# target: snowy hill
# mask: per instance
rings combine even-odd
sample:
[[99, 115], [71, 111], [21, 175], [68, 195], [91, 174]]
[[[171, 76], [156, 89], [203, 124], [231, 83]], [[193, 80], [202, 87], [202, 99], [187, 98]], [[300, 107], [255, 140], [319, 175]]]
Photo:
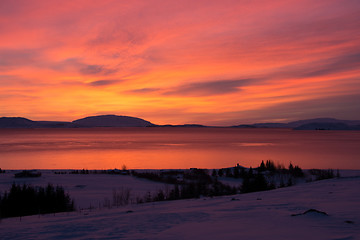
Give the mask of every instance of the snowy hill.
[[[319, 181], [269, 191], [220, 197], [159, 202], [128, 205], [123, 207], [113, 208], [91, 209], [68, 213], [61, 213], [14, 218], [1, 219], [0, 230], [2, 239], [210, 239], [336, 239], [360, 239], [360, 191], [360, 177], [343, 178]], [[71, 185], [82, 186], [82, 182], [75, 182], [73, 178]], [[101, 177], [97, 186], [101, 188]], [[141, 182], [131, 184], [135, 187]], [[81, 190], [86, 191], [87, 186]]]

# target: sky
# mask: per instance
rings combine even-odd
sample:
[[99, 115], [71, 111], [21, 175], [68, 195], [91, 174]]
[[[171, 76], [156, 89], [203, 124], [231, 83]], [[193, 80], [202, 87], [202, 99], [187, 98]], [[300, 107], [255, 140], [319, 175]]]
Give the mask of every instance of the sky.
[[53, 120], [70, 121], [91, 115], [112, 114], [139, 117], [157, 124], [174, 124], [195, 123], [211, 125], [230, 125], [259, 122], [287, 122], [295, 120], [320, 117], [330, 117], [353, 120], [360, 119], [360, 0], [304, 0], [292, 1], [222, 0], [217, 1], [169, 0], [165, 1], [151, 0], [113, 1], [69, 0], [1, 0], [0, 5], [0, 116], [20, 116], [35, 120]]

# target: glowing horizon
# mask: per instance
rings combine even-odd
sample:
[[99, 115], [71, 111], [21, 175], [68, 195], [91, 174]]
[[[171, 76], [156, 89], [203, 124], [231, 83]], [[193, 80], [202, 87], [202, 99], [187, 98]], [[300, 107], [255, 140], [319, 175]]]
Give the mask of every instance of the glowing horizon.
[[242, 123], [274, 121], [285, 122], [306, 118], [327, 117], [354, 120], [360, 118], [360, 2], [332, 0], [314, 1], [140, 1], [34, 1], [0, 1], [0, 116], [20, 116], [35, 120], [47, 120], [70, 121], [91, 115], [112, 114], [138, 117], [157, 124], [172, 124], [195, 123], [210, 125], [231, 125]]

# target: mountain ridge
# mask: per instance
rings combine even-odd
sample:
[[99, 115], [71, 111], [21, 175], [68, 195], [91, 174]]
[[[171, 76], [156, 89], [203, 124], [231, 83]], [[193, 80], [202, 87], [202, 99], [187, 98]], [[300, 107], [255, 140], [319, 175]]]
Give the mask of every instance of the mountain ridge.
[[150, 122], [140, 118], [127, 116], [109, 115], [101, 115], [97, 116], [91, 116], [80, 119], [79, 119], [72, 121], [72, 123], [77, 124], [84, 127], [146, 127], [155, 125]]
[[[343, 120], [332, 118], [313, 118], [311, 119], [299, 120], [286, 123], [258, 123], [247, 125], [246, 126], [257, 128], [291, 128], [295, 130], [360, 130], [360, 120]], [[242, 127], [245, 125], [236, 125], [235, 127]]]
[[[212, 127], [198, 124], [186, 124], [174, 125], [170, 124], [160, 125], [155, 124], [140, 118], [128, 116], [116, 115], [98, 115], [96, 116], [90, 116], [69, 122], [63, 121], [35, 121], [21, 117], [0, 117], [0, 128], [82, 128], [105, 127], [185, 127], [189, 128], [200, 127]], [[341, 120], [333, 118], [315, 118], [311, 119], [299, 120], [286, 123], [265, 123], [243, 124], [231, 126], [222, 126], [226, 128], [291, 128], [295, 130], [360, 130], [360, 120]]]
[[144, 120], [140, 118], [126, 116], [110, 115], [100, 115], [96, 116], [91, 116], [75, 120], [71, 122], [59, 121], [34, 121], [21, 117], [0, 117], [0, 128], [81, 128], [104, 127], [143, 127], [154, 126], [151, 122]]

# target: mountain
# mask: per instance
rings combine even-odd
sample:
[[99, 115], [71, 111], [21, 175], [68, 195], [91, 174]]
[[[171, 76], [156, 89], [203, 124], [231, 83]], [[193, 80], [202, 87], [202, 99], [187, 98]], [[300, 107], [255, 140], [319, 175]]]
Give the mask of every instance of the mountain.
[[92, 116], [76, 120], [71, 123], [73, 123], [81, 127], [144, 127], [153, 126], [153, 124], [152, 123], [139, 118], [126, 116], [108, 115], [101, 115], [99, 116]]
[[316, 118], [314, 119], [309, 119], [296, 121], [288, 123], [288, 126], [292, 128], [296, 128], [306, 124], [318, 123], [325, 124], [345, 124], [351, 126], [360, 125], [360, 121], [358, 120], [342, 120], [331, 118]]
[[300, 126], [293, 128], [296, 130], [360, 130], [360, 125], [350, 125], [340, 122], [317, 122], [313, 123], [310, 123], [304, 124]]
[[[53, 121], [34, 121], [20, 117], [0, 117], [0, 128], [78, 128], [101, 127], [180, 127], [189, 128], [210, 127], [204, 125], [194, 124], [172, 125], [156, 125], [143, 119], [129, 116], [105, 115], [101, 115], [97, 116], [91, 116], [69, 122]], [[342, 120], [331, 118], [316, 118], [314, 119], [310, 119], [295, 121], [287, 123], [266, 123], [244, 124], [233, 126], [230, 127], [234, 128], [291, 128], [297, 130], [360, 130], [360, 120]]]
[[30, 128], [35, 126], [36, 124], [36, 122], [25, 118], [19, 117], [1, 117], [0, 120], [0, 127], [3, 128]]
[[256, 123], [252, 125], [259, 128], [286, 128], [290, 127], [288, 125], [288, 123]]
[[254, 125], [248, 124], [240, 124], [242, 125], [231, 126], [231, 128], [258, 128]]
[[289, 123], [289, 127], [290, 127], [296, 130], [360, 130], [360, 121], [354, 120], [342, 120], [331, 118], [318, 118], [314, 119], [302, 120]]
[[1, 117], [0, 120], [0, 128], [67, 128], [75, 127], [77, 126], [70, 122], [48, 121], [33, 121], [25, 118], [19, 117]]
[[168, 124], [164, 125], [154, 125], [151, 127], [165, 127], [180, 128], [182, 127], [187, 128], [204, 128], [209, 127], [211, 126], [207, 126], [198, 124], [187, 124], [177, 125]]
[[238, 125], [232, 127], [241, 128], [279, 128], [292, 128], [296, 130], [360, 130], [360, 120], [342, 120], [331, 118], [316, 118], [314, 119], [299, 120], [287, 123], [257, 123], [250, 125]]
[[37, 121], [36, 124], [37, 127], [40, 128], [69, 128], [80, 127], [70, 122], [52, 121]]
[[154, 124], [139, 118], [125, 116], [107, 115], [102, 115], [100, 116], [93, 116], [80, 119], [71, 122], [49, 121], [33, 121], [25, 118], [19, 117], [0, 117], [0, 128], [74, 128], [97, 127], [144, 127], [153, 126]]

